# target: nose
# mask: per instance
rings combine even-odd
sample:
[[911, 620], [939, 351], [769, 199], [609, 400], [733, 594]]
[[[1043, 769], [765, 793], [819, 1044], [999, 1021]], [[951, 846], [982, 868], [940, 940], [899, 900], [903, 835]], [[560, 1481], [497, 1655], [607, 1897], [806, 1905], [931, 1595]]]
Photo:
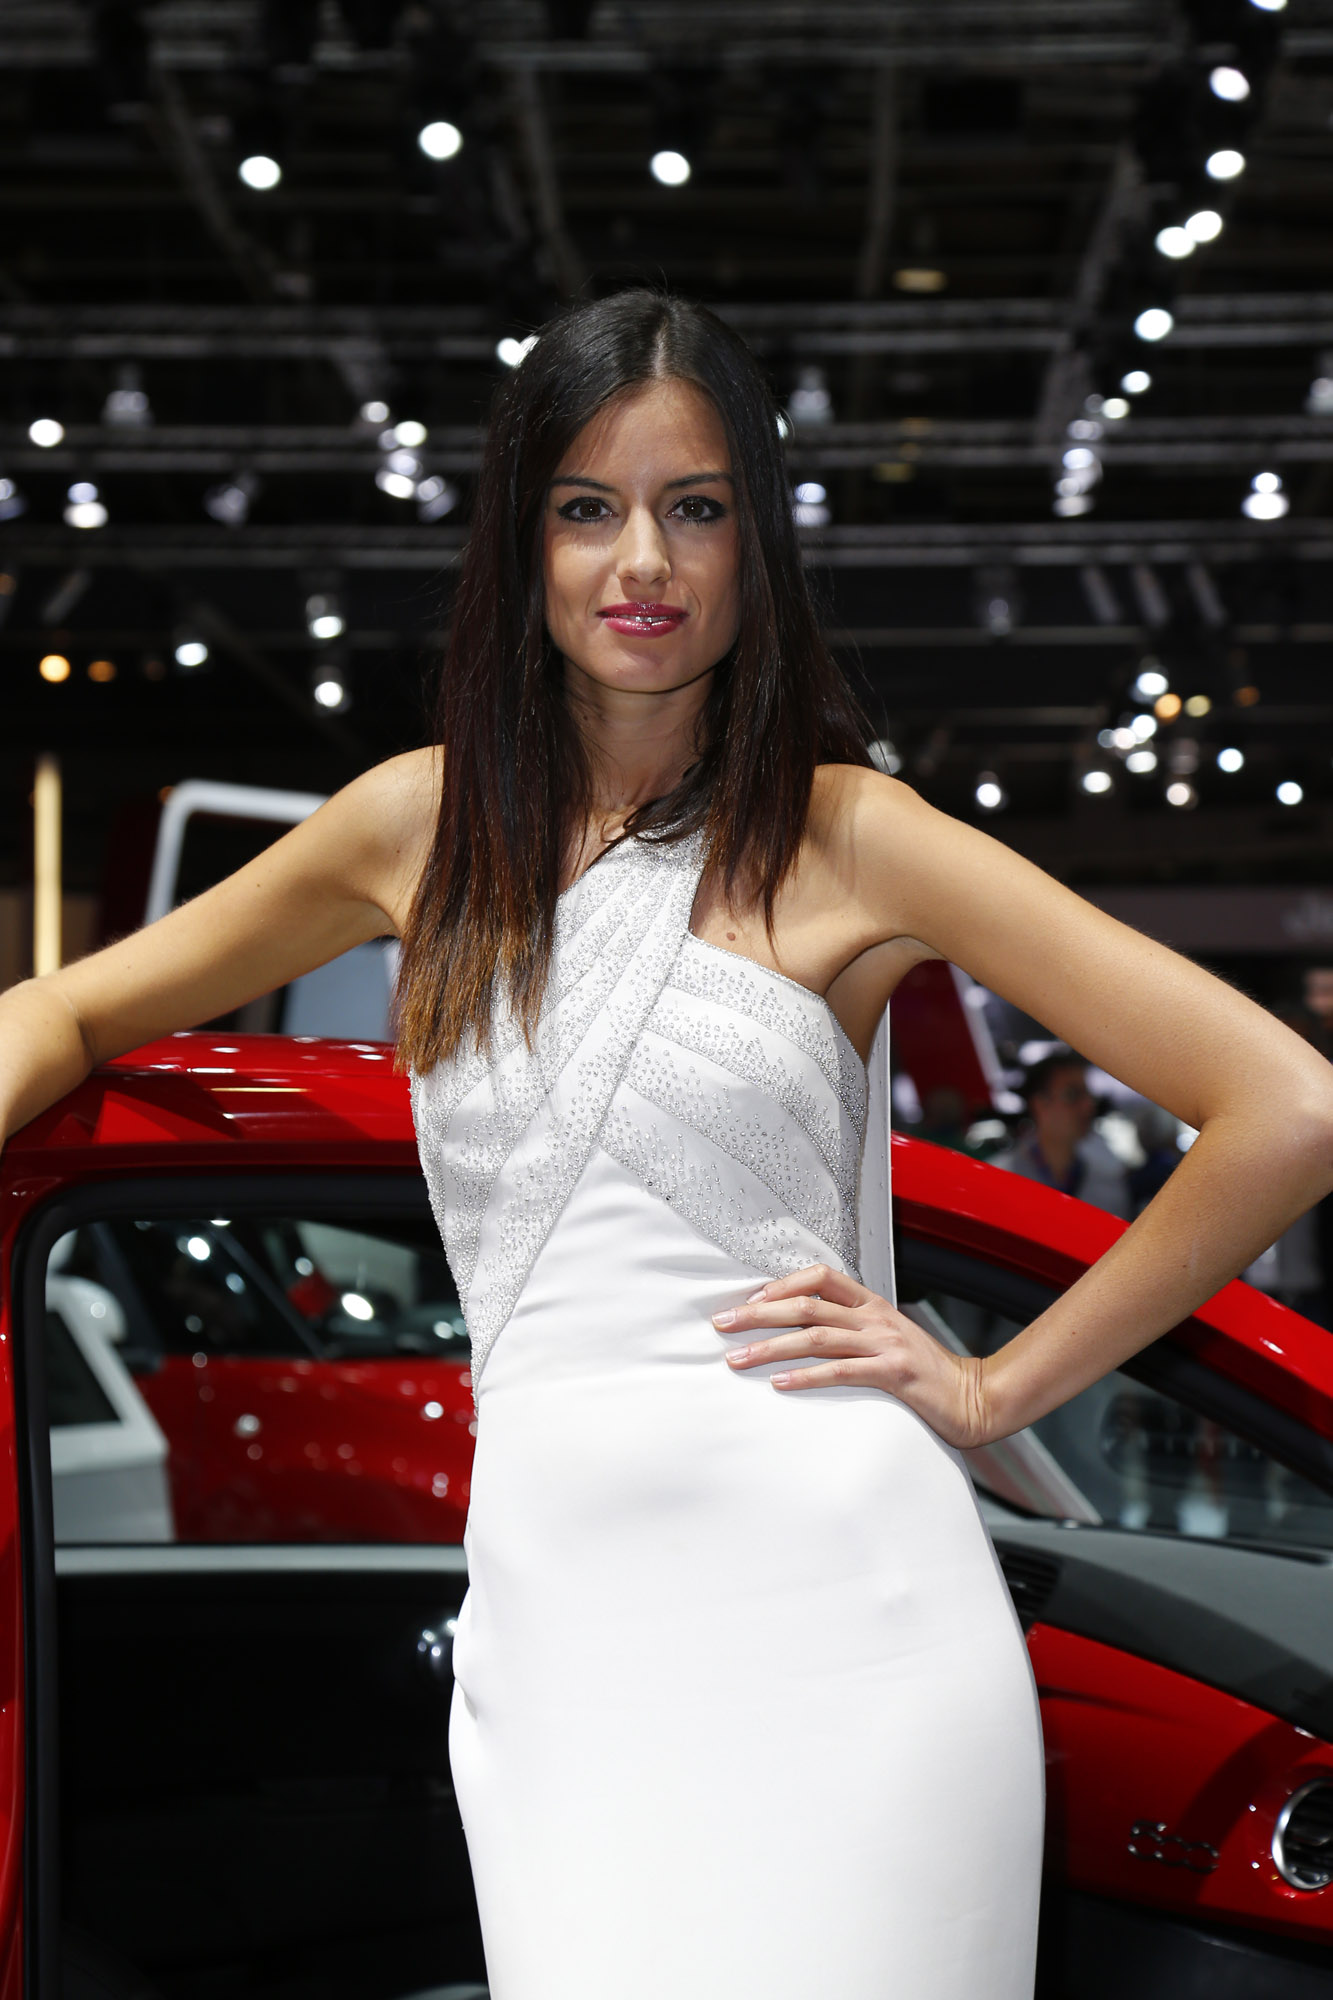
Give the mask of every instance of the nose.
[[630, 510], [621, 533], [616, 553], [618, 575], [627, 583], [659, 586], [671, 576], [671, 564], [663, 528], [649, 507], [635, 507]]

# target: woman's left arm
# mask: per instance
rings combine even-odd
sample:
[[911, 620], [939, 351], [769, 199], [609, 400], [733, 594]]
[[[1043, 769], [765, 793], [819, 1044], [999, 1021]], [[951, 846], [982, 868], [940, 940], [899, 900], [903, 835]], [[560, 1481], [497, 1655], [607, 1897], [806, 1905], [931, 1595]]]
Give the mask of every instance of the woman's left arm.
[[[1333, 1069], [1298, 1036], [1221, 980], [1106, 915], [992, 838], [929, 807], [908, 788], [878, 774], [843, 772], [832, 862], [844, 891], [858, 902], [870, 936], [915, 941], [914, 956], [946, 958], [1047, 1026], [1079, 1053], [1198, 1130], [1199, 1136], [1157, 1195], [1115, 1244], [1050, 1307], [994, 1356], [969, 1364], [954, 1363], [898, 1314], [878, 1331], [875, 1373], [853, 1347], [836, 1374], [812, 1379], [875, 1380], [904, 1398], [954, 1443], [975, 1444], [1011, 1434], [1067, 1400], [1187, 1317], [1333, 1187]], [[830, 1275], [819, 1316], [830, 1337], [805, 1345], [840, 1351], [839, 1334], [867, 1316], [850, 1298], [850, 1281]], [[765, 1289], [770, 1314], [783, 1290], [817, 1289], [802, 1272]], [[748, 1329], [750, 1308], [741, 1308], [735, 1330]]]

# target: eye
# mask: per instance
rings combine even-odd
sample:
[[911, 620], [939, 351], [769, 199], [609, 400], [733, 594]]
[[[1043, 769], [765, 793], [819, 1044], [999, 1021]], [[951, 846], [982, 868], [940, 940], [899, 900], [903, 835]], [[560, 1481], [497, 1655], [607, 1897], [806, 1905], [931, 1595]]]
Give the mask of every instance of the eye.
[[680, 513], [681, 518], [692, 524], [709, 525], [724, 518], [727, 510], [720, 502], [710, 496], [699, 494], [687, 494], [675, 503], [671, 511]]
[[[594, 495], [584, 494], [575, 497], [558, 508], [559, 517], [573, 522], [585, 524], [596, 524], [609, 516], [610, 510], [604, 501]], [[586, 511], [600, 508], [601, 512]]]

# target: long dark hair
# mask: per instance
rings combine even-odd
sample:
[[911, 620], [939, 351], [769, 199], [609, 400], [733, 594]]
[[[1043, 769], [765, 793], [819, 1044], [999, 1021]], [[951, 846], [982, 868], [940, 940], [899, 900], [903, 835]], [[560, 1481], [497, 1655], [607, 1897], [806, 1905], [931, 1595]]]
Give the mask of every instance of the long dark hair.
[[698, 758], [670, 793], [632, 812], [623, 833], [668, 841], [703, 828], [708, 859], [733, 907], [760, 905], [771, 938], [774, 897], [798, 857], [818, 763], [869, 764], [868, 726], [822, 639], [807, 591], [773, 400], [755, 359], [737, 334], [705, 307], [638, 287], [564, 312], [549, 323], [498, 394], [478, 482], [473, 525], [456, 593], [436, 707], [440, 800], [433, 843], [403, 935], [397, 992], [398, 1068], [424, 1072], [471, 1041], [486, 1048], [496, 998], [506, 998], [530, 1039], [547, 979], [563, 856], [594, 805], [588, 754], [565, 700], [562, 663], [545, 630], [542, 521], [550, 482], [576, 436], [613, 397], [654, 380], [691, 382], [712, 400], [727, 432], [735, 484], [740, 592], [739, 636], [715, 668], [700, 717]]

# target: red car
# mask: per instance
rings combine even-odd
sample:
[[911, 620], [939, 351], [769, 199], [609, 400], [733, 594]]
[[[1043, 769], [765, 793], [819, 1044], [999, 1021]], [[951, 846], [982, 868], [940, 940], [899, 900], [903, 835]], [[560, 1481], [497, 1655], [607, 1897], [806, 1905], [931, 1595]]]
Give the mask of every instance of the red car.
[[[0, 1616], [0, 2000], [396, 1999], [483, 1996], [484, 1967], [446, 1746], [452, 1621], [467, 1580], [462, 1546], [474, 1412], [461, 1316], [419, 1175], [405, 1085], [383, 1045], [185, 1034], [113, 1062], [12, 1139], [0, 1160], [5, 1300], [0, 1346], [4, 1575]], [[979, 1496], [1028, 1638], [1041, 1695], [1048, 1757], [1049, 1855], [1040, 1979], [1043, 2000], [1179, 2000], [1301, 2000], [1333, 1989], [1333, 1336], [1237, 1283], [1182, 1328], [1021, 1436], [972, 1456]], [[935, 1147], [895, 1141], [899, 1300], [940, 1339], [978, 1353], [998, 1346], [1107, 1246], [1122, 1225], [1065, 1197]], [[939, 1867], [970, 1866], [967, 1826]]]

